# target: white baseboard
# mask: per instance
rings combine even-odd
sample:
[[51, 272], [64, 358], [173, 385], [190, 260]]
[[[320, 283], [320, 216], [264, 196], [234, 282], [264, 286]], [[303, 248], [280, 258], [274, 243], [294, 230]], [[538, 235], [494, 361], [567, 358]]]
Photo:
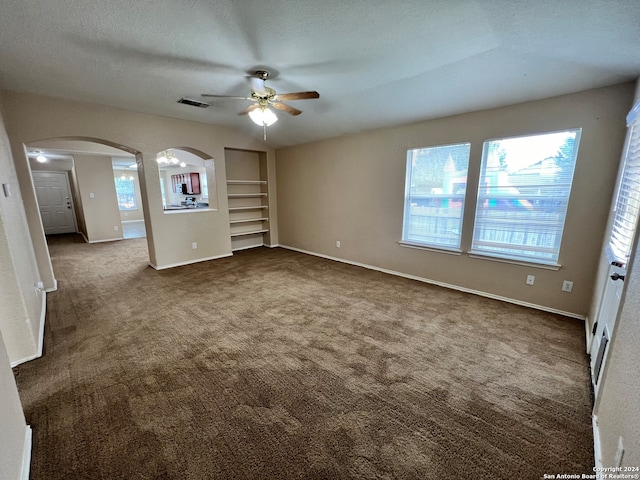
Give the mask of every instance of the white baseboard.
[[45, 289], [45, 292], [50, 292], [57, 291], [58, 287], [58, 284], [57, 279], [54, 279], [53, 282], [53, 287], [52, 287]]
[[590, 325], [589, 318], [585, 316], [585, 350], [587, 354], [590, 354], [593, 338], [592, 330], [592, 326]]
[[575, 313], [565, 311], [506, 297], [485, 292], [458, 286], [396, 271], [331, 256], [305, 250], [285, 245], [278, 245], [283, 248], [340, 262], [390, 274], [439, 286], [467, 293], [469, 293], [485, 297], [535, 309], [582, 320], [585, 320], [585, 316]]
[[46, 310], [47, 306], [46, 299], [46, 291], [42, 291], [42, 300], [40, 321], [39, 328], [38, 337], [37, 342], [38, 340], [38, 347], [37, 358], [42, 357], [43, 352], [44, 338], [44, 334], [46, 315]]
[[599, 429], [596, 415], [592, 415], [593, 434], [594, 444], [594, 455], [596, 471], [603, 471], [597, 469], [601, 469], [602, 465], [602, 456], [600, 438], [599, 433]]
[[118, 238], [114, 238], [97, 240], [88, 241], [88, 243], [94, 244], [95, 243], [102, 243], [106, 242], [119, 241], [124, 239], [124, 237], [116, 237]]
[[256, 245], [241, 246], [243, 247], [233, 248], [232, 251], [235, 252], [236, 252], [244, 250], [256, 248], [261, 247], [266, 245], [264, 244], [254, 244]]
[[26, 425], [24, 445], [22, 461], [22, 466], [21, 471], [20, 480], [29, 480], [30, 470], [31, 457], [32, 445], [32, 430], [30, 426]]
[[162, 265], [159, 266], [149, 262], [149, 265], [156, 270], [160, 270], [177, 267], [207, 261], [232, 256], [232, 252], [228, 254], [224, 254], [205, 258], [170, 264]]

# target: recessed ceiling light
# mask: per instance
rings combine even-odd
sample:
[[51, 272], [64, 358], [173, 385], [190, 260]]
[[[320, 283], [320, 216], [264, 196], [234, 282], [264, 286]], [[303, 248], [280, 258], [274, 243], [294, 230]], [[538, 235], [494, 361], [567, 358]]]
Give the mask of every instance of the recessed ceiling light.
[[36, 158], [36, 161], [40, 163], [46, 163], [48, 160], [44, 155], [40, 154], [38, 154]]

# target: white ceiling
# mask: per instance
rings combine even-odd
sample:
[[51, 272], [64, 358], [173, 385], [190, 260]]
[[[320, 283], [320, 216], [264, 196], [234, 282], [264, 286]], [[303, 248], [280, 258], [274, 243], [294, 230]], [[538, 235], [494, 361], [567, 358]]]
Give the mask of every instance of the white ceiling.
[[92, 102], [170, 117], [237, 127], [260, 140], [261, 129], [237, 113], [249, 104], [241, 100], [211, 100], [212, 107], [200, 109], [175, 103], [184, 96], [202, 101], [201, 93], [247, 96], [249, 89], [243, 76], [259, 67], [267, 68], [274, 78], [266, 83], [281, 93], [318, 90], [321, 99], [289, 102], [305, 112], [296, 118], [277, 111], [280, 120], [268, 130], [268, 142], [273, 146], [285, 146], [382, 127], [536, 99], [632, 80], [640, 76], [640, 0], [323, 0], [2, 0], [0, 7], [0, 88]]

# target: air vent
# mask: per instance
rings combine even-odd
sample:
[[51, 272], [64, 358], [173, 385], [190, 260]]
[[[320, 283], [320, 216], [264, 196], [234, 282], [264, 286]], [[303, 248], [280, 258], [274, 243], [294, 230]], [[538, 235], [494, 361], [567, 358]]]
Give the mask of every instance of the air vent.
[[180, 103], [200, 108], [206, 108], [210, 106], [210, 104], [203, 102], [191, 99], [186, 98], [182, 98], [176, 103]]

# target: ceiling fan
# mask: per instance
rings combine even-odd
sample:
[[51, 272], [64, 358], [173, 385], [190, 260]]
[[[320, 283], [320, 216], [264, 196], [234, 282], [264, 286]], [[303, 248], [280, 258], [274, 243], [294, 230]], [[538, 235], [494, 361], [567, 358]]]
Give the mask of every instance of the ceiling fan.
[[264, 131], [264, 138], [266, 141], [266, 127], [271, 125], [277, 121], [277, 117], [270, 107], [287, 113], [296, 116], [303, 112], [282, 102], [282, 100], [288, 101], [310, 99], [316, 99], [320, 96], [318, 92], [311, 91], [279, 94], [272, 88], [265, 85], [265, 81], [269, 78], [269, 72], [262, 70], [256, 70], [252, 76], [247, 77], [249, 83], [251, 88], [251, 93], [249, 97], [208, 94], [202, 94], [203, 97], [216, 98], [228, 98], [255, 102], [239, 113], [239, 115], [243, 115], [248, 114], [254, 123], [263, 127]]

